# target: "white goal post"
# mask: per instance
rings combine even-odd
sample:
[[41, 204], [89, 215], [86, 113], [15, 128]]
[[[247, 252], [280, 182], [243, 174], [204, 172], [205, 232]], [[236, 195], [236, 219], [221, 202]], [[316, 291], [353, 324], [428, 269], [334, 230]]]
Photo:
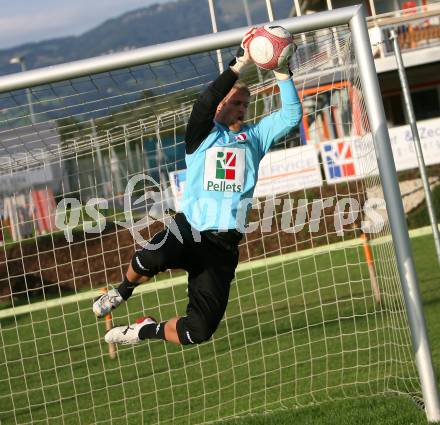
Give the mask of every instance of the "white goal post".
[[[312, 165], [318, 184], [293, 190], [281, 189], [253, 206], [253, 223], [263, 228], [275, 214], [275, 233], [247, 235], [223, 326], [210, 342], [181, 350], [158, 341], [138, 347], [118, 349], [109, 360], [103, 340], [103, 326], [92, 317], [90, 301], [100, 286], [117, 285], [129, 253], [142, 236], [137, 226], [155, 227], [149, 221], [133, 222], [142, 215], [124, 195], [141, 181], [144, 191], [155, 198], [157, 209], [150, 215], [165, 221], [172, 196], [178, 208], [178, 180], [183, 177], [184, 167], [176, 152], [183, 147], [182, 133], [194, 96], [213, 76], [212, 68], [218, 50], [238, 45], [247, 28], [242, 28], [0, 77], [0, 106], [6, 113], [0, 120], [0, 180], [21, 189], [4, 197], [4, 211], [10, 211], [8, 225], [2, 224], [3, 233], [11, 232], [11, 241], [5, 240], [0, 253], [1, 284], [7, 289], [0, 293], [0, 378], [5, 384], [0, 393], [0, 423], [46, 423], [54, 417], [64, 423], [108, 423], [110, 419], [154, 423], [205, 423], [286, 407], [298, 407], [340, 398], [394, 393], [409, 394], [423, 403], [429, 422], [440, 421], [440, 402], [402, 201], [363, 8], [354, 6], [274, 22], [313, 46], [309, 50], [299, 47], [294, 78], [306, 110], [302, 133], [284, 141], [268, 160], [284, 163], [298, 143], [309, 142], [301, 151], [303, 161], [324, 157], [326, 149], [318, 144], [323, 139], [332, 150], [331, 138], [359, 144], [358, 171], [365, 167], [366, 173], [340, 185], [323, 164]], [[160, 316], [184, 312], [186, 278], [169, 274], [169, 278], [142, 289], [114, 315], [126, 321], [153, 306]], [[383, 192], [388, 220], [378, 235], [360, 242], [348, 195], [356, 197], [356, 203], [367, 202], [373, 189]], [[250, 78], [252, 120], [278, 109], [277, 90], [271, 76]], [[310, 234], [317, 225], [314, 212], [319, 200], [308, 202], [307, 189], [323, 195], [318, 213], [333, 220], [334, 227], [314, 237]], [[25, 209], [28, 197], [33, 204], [32, 226], [13, 226]], [[309, 239], [296, 238], [298, 221], [291, 225], [292, 211], [304, 217]], [[28, 117], [25, 91], [29, 90], [36, 117]], [[36, 274], [40, 280], [36, 287], [40, 298], [37, 303], [30, 295]], [[108, 210], [116, 224], [103, 234], [108, 216], [101, 211]], [[42, 182], [37, 190], [26, 187], [26, 178]], [[46, 273], [59, 277], [42, 290]], [[58, 208], [55, 222], [47, 219], [52, 204]], [[129, 240], [117, 229], [118, 225], [134, 237]], [[62, 286], [68, 279], [72, 285], [66, 295]], [[349, 225], [350, 238], [343, 236], [343, 225]], [[151, 86], [139, 87], [139, 81], [154, 81]], [[156, 179], [161, 189], [151, 195]], [[329, 104], [318, 103], [323, 92]], [[152, 172], [154, 179], [136, 178]], [[260, 170], [261, 179], [274, 177]], [[92, 250], [87, 240], [93, 237], [96, 242]], [[57, 189], [49, 188], [48, 181], [57, 182]], [[321, 82], [320, 66], [328, 77]], [[69, 242], [59, 246], [60, 234]], [[331, 195], [325, 195], [324, 184], [331, 188]], [[176, 179], [169, 189], [163, 183]]]

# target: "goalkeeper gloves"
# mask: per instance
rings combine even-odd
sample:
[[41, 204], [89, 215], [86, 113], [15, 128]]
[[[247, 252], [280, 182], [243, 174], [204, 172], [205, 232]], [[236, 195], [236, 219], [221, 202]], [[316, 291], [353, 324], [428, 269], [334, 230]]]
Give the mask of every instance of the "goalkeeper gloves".
[[[274, 75], [277, 80], [286, 80], [290, 79], [293, 75], [289, 65], [291, 59], [291, 55], [289, 57], [283, 65], [273, 71]], [[296, 52], [297, 48], [296, 44], [292, 42], [292, 55]]]
[[252, 26], [245, 34], [233, 60], [229, 64], [232, 70], [238, 75], [245, 66], [252, 62], [249, 53], [248, 49], [248, 45], [251, 39], [252, 39], [257, 28]]

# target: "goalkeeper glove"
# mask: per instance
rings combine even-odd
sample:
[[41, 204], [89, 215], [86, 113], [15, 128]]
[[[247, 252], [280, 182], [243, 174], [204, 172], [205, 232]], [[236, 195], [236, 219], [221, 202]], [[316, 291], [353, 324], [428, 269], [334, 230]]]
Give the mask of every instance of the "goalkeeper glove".
[[[289, 56], [283, 65], [273, 71], [274, 75], [277, 80], [286, 80], [290, 79], [293, 75], [289, 65], [291, 58], [291, 56]], [[292, 42], [292, 55], [296, 52], [297, 48], [296, 44]]]
[[229, 64], [232, 70], [238, 75], [245, 66], [252, 62], [248, 49], [248, 45], [251, 40], [252, 39], [257, 28], [252, 26], [245, 34], [237, 51], [234, 59]]

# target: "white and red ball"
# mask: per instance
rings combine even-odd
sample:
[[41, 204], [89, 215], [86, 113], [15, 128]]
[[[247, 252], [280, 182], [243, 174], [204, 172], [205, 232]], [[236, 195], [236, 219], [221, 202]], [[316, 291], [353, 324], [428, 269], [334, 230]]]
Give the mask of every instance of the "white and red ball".
[[293, 52], [293, 40], [291, 34], [284, 28], [280, 26], [272, 26], [269, 25], [257, 28], [252, 38], [249, 42], [248, 47], [251, 58], [258, 67], [268, 70], [274, 70], [286, 64]]

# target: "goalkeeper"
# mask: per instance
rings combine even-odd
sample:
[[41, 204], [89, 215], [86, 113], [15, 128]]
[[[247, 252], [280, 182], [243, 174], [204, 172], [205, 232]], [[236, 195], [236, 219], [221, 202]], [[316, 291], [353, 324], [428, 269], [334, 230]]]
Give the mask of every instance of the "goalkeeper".
[[[217, 328], [224, 314], [228, 302], [230, 286], [239, 258], [238, 245], [244, 230], [240, 215], [246, 216], [257, 180], [259, 163], [274, 142], [288, 134], [301, 121], [302, 109], [295, 87], [290, 77], [288, 66], [274, 71], [280, 91], [282, 108], [253, 125], [245, 125], [244, 121], [250, 97], [248, 88], [237, 82], [240, 71], [251, 62], [247, 47], [255, 29], [251, 29], [246, 33], [236, 57], [229, 66], [198, 98], [193, 107], [186, 131], [186, 153], [187, 179], [183, 199], [183, 213], [179, 213], [174, 217], [178, 232], [167, 229], [156, 234], [146, 248], [135, 252], [123, 283], [104, 294], [93, 303], [93, 311], [99, 317], [103, 317], [131, 296], [136, 286], [147, 281], [158, 273], [170, 269], [185, 269], [188, 273], [188, 303], [185, 316], [158, 323], [152, 317], [143, 317], [132, 325], [115, 327], [106, 333], [105, 340], [110, 343], [135, 344], [145, 339], [160, 339], [183, 345], [197, 344], [209, 339]], [[245, 204], [248, 208], [240, 209]]]

